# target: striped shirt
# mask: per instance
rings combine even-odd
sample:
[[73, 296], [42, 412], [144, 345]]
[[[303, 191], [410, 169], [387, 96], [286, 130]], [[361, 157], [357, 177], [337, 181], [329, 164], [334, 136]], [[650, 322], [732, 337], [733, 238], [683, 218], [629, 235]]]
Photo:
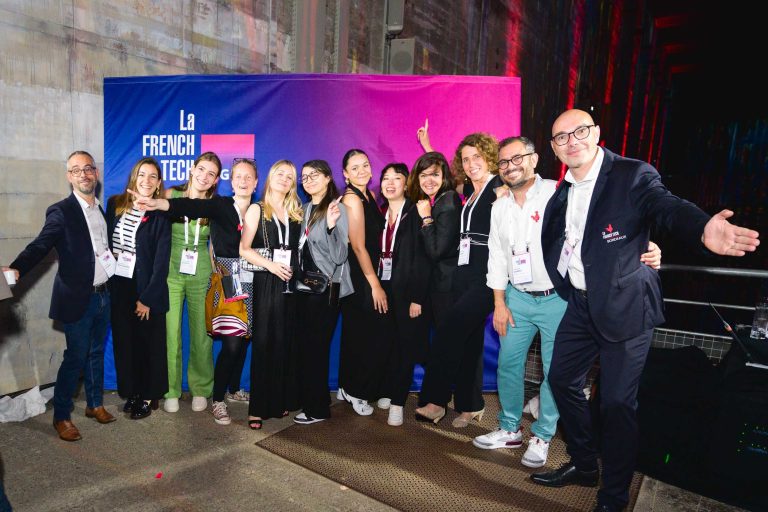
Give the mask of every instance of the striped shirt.
[[122, 252], [127, 252], [136, 253], [136, 233], [144, 213], [134, 208], [122, 214], [116, 225], [112, 235], [113, 247], [115, 256]]

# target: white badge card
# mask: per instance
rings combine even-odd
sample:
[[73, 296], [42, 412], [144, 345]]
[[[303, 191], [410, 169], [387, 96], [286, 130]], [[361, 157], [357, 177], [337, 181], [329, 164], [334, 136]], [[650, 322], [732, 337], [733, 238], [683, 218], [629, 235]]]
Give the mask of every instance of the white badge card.
[[241, 283], [252, 283], [253, 281], [254, 276], [254, 272], [246, 270], [245, 270], [241, 268], [239, 274], [239, 279]]
[[532, 269], [530, 253], [528, 251], [521, 254], [512, 256], [513, 270], [512, 280], [513, 284], [517, 285], [529, 283], [533, 281], [532, 274]]
[[557, 271], [564, 279], [568, 269], [569, 262], [573, 254], [574, 248], [566, 240], [563, 245], [562, 249], [557, 266]]
[[291, 266], [291, 249], [273, 249], [273, 261], [278, 262], [276, 263], [281, 263], [289, 267]]
[[191, 275], [195, 275], [196, 271], [196, 267], [198, 259], [198, 255], [197, 251], [186, 249], [184, 249], [181, 254], [181, 258], [179, 272], [183, 274]]
[[392, 257], [383, 257], [380, 259], [381, 263], [381, 280], [386, 281], [391, 280], [392, 269], [393, 259]]
[[100, 255], [98, 257], [99, 262], [109, 278], [114, 275], [116, 271], [116, 261], [111, 251], [107, 249]]
[[116, 263], [115, 275], [127, 278], [132, 278], [135, 266], [136, 260], [136, 256], [134, 253], [126, 252], [121, 252], [118, 256]]
[[470, 250], [471, 240], [470, 238], [461, 238], [460, 240], [458, 262], [458, 266], [467, 265], [469, 262]]

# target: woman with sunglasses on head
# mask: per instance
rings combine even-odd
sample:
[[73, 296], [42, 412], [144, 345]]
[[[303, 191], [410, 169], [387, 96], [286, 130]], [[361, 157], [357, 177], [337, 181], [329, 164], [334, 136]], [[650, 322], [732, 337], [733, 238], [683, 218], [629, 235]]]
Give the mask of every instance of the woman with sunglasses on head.
[[[289, 293], [289, 282], [297, 263], [297, 252], [303, 215], [297, 192], [297, 175], [295, 166], [290, 161], [281, 160], [272, 165], [267, 177], [262, 201], [248, 208], [240, 244], [240, 256], [250, 263], [267, 270], [253, 273], [254, 313], [252, 319], [253, 338], [251, 364], [251, 389], [248, 424], [251, 429], [261, 429], [265, 419], [286, 416], [289, 411], [298, 409], [295, 293]], [[271, 253], [271, 258], [263, 256], [265, 250]]]
[[345, 205], [340, 204], [340, 197], [327, 162], [323, 160], [313, 160], [303, 164], [301, 180], [304, 190], [312, 199], [303, 206], [304, 211], [299, 248], [300, 271], [304, 276], [311, 272], [318, 272], [328, 277], [329, 283], [326, 289], [320, 293], [308, 293], [297, 290], [297, 306], [302, 318], [298, 325], [299, 375], [301, 412], [293, 418], [296, 424], [311, 424], [330, 418], [330, 399], [328, 389], [329, 359], [330, 347], [339, 315], [340, 299], [353, 293], [347, 256], [348, 252], [348, 222]]
[[437, 326], [430, 353], [429, 363], [425, 372], [420, 399], [422, 406], [416, 410], [417, 420], [437, 423], [444, 415], [453, 390], [454, 406], [459, 415], [452, 423], [457, 428], [466, 427], [472, 419], [481, 420], [484, 410], [482, 391], [482, 360], [486, 319], [493, 309], [493, 293], [484, 283], [487, 271], [488, 247], [492, 204], [497, 199], [494, 189], [501, 185], [496, 172], [498, 156], [498, 143], [491, 135], [481, 133], [467, 135], [460, 143], [454, 157], [454, 172], [469, 179], [463, 188], [467, 199], [459, 215], [460, 238], [457, 265], [453, 271], [451, 287], [451, 302], [442, 321]]
[[380, 249], [380, 240], [384, 218], [373, 195], [367, 188], [372, 176], [369, 158], [361, 149], [351, 149], [344, 155], [342, 166], [347, 186], [342, 201], [346, 207], [349, 220], [349, 236], [350, 244], [349, 262], [351, 278], [355, 292], [342, 303], [342, 328], [339, 369], [339, 389], [336, 398], [350, 402], [357, 414], [367, 416], [374, 412], [368, 402], [383, 397], [381, 387], [392, 342], [383, 325], [388, 308], [387, 296], [378, 277]]
[[125, 192], [108, 198], [106, 215], [110, 247], [116, 259], [116, 272], [109, 282], [111, 301], [111, 323], [115, 365], [119, 395], [128, 399], [122, 409], [133, 419], [145, 418], [157, 407], [158, 401], [168, 390], [165, 320], [169, 305], [167, 278], [170, 253], [170, 225], [164, 214], [140, 211], [133, 203], [134, 196], [147, 199], [162, 197], [163, 191], [162, 173], [156, 159], [144, 157], [134, 165], [129, 177]]
[[[171, 218], [171, 254], [168, 279], [170, 305], [166, 320], [166, 332], [169, 388], [163, 405], [165, 412], [178, 412], [182, 388], [182, 313], [186, 298], [189, 326], [189, 353], [187, 371], [187, 380], [192, 399], [192, 411], [204, 411], [207, 407], [207, 398], [211, 395], [214, 370], [212, 354], [212, 338], [206, 333], [205, 316], [205, 300], [212, 268], [208, 250], [208, 243], [210, 228], [208, 218], [190, 219], [187, 215]], [[216, 153], [206, 152], [197, 158], [189, 172], [190, 176], [186, 183], [166, 190], [165, 198], [208, 199], [215, 195], [221, 169], [221, 163]]]
[[386, 201], [386, 212], [380, 247], [381, 251], [379, 271], [379, 277], [388, 297], [388, 331], [393, 341], [384, 383], [382, 387], [383, 394], [391, 399], [387, 423], [392, 426], [400, 426], [403, 422], [403, 409], [413, 381], [414, 366], [418, 362], [424, 363], [427, 357], [429, 334], [428, 296], [431, 265], [424, 248], [424, 244], [420, 234], [422, 223], [415, 204], [406, 197], [408, 170], [405, 164], [393, 163], [385, 166], [381, 176], [381, 192]]
[[[168, 211], [170, 217], [206, 218], [210, 220], [210, 240], [215, 263], [230, 273], [240, 274], [243, 291], [247, 296], [245, 300], [249, 319], [253, 317], [253, 309], [252, 272], [243, 272], [239, 267], [239, 247], [244, 217], [253, 199], [253, 194], [258, 182], [258, 175], [255, 161], [247, 158], [238, 158], [233, 161], [231, 172], [231, 181], [234, 197], [224, 197], [215, 195], [209, 199], [175, 198], [171, 199], [137, 199], [136, 204], [142, 209]], [[245, 336], [221, 336], [222, 347], [216, 361], [213, 375], [212, 410], [215, 422], [221, 425], [228, 425], [232, 422], [225, 400], [228, 388], [232, 394], [238, 389], [246, 356], [250, 333]]]

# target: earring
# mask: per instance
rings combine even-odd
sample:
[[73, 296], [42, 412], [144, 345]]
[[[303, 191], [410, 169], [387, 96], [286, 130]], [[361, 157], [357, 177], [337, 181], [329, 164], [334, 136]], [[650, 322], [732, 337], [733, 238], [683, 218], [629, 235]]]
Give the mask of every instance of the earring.
[[348, 185], [349, 185], [350, 182], [348, 178], [345, 178], [345, 184]]

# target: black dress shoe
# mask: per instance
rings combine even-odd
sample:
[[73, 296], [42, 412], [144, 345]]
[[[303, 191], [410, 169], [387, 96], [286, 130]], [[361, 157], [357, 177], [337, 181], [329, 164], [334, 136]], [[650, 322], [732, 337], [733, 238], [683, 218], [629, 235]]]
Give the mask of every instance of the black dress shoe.
[[593, 510], [593, 512], [618, 512], [618, 509], [610, 507], [609, 505], [603, 504], [598, 503]]
[[132, 419], [141, 419], [146, 417], [150, 415], [152, 411], [150, 403], [141, 400], [136, 404], [131, 412], [130, 417]]
[[544, 473], [532, 474], [530, 479], [535, 483], [551, 487], [560, 487], [568, 485], [578, 485], [588, 487], [594, 487], [598, 485], [599, 477], [599, 472], [597, 469], [590, 471], [579, 471], [572, 462], [568, 462], [556, 470]]
[[138, 396], [129, 397], [123, 407], [123, 412], [127, 413], [131, 413], [133, 409], [137, 404], [139, 402], [139, 398]]

